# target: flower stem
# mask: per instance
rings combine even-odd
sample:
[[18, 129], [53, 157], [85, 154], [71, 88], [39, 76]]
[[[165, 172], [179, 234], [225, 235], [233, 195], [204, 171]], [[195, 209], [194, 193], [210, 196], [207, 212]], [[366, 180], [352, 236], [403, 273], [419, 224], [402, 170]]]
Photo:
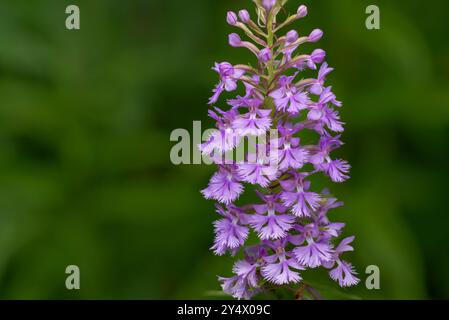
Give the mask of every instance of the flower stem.
[[[273, 16], [272, 11], [268, 14], [267, 23], [267, 44], [270, 49], [271, 54], [271, 58], [267, 65], [268, 67], [268, 83], [270, 84], [273, 78], [274, 74], [274, 67], [273, 46], [274, 42], [273, 21]], [[269, 86], [267, 86], [267, 93], [268, 95]]]

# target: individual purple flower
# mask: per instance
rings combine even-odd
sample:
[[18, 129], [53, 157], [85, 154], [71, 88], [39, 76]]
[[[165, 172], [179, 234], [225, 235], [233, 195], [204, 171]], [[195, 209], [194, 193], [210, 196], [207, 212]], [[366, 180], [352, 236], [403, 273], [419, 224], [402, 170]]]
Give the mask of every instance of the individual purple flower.
[[214, 174], [211, 179], [208, 187], [201, 191], [203, 195], [206, 199], [214, 199], [222, 203], [228, 204], [236, 200], [243, 191], [244, 187], [239, 181], [239, 177], [234, 166], [229, 166], [221, 165], [219, 171]]
[[249, 299], [254, 295], [260, 292], [259, 282], [261, 279], [260, 268], [263, 263], [263, 260], [266, 255], [266, 249], [262, 246], [250, 246], [245, 249], [245, 258], [236, 262], [233, 267], [234, 276], [230, 278], [218, 277], [224, 292], [229, 294], [238, 299]]
[[249, 154], [247, 160], [237, 164], [237, 171], [242, 181], [252, 184], [260, 185], [262, 187], [267, 187], [270, 182], [274, 180], [278, 177], [278, 168], [270, 162], [270, 160], [265, 154], [261, 153], [253, 153]]
[[337, 263], [337, 267], [329, 272], [330, 277], [334, 280], [338, 282], [340, 286], [345, 287], [352, 286], [358, 284], [360, 280], [355, 276], [356, 273], [354, 268], [351, 264], [347, 262], [342, 260], [338, 260]]
[[321, 137], [319, 142], [315, 149], [310, 156], [309, 161], [316, 166], [317, 166], [323, 163], [328, 159], [330, 159], [330, 153], [338, 148], [344, 144], [340, 139], [340, 136], [333, 137], [328, 134], [323, 134]]
[[313, 85], [311, 86], [310, 91], [311, 93], [316, 95], [320, 95], [324, 89], [324, 83], [326, 79], [326, 76], [334, 70], [333, 68], [329, 68], [327, 62], [324, 62], [321, 66], [320, 70], [319, 70], [317, 79], [315, 80]]
[[339, 159], [335, 160], [331, 160], [317, 166], [319, 170], [325, 172], [331, 179], [334, 182], [340, 183], [345, 181], [350, 178], [349, 177], [348, 173], [351, 167], [347, 161]]
[[221, 285], [223, 292], [228, 294], [232, 296], [237, 299], [244, 299], [248, 300], [254, 295], [252, 292], [251, 287], [247, 280], [243, 277], [239, 276], [234, 276], [229, 278], [223, 277], [217, 277]]
[[294, 269], [303, 270], [304, 268], [297, 263], [293, 258], [289, 258], [284, 255], [279, 257], [278, 260], [274, 260], [274, 256], [271, 256], [273, 262], [262, 267], [262, 273], [265, 278], [269, 281], [275, 284], [280, 285], [291, 283], [297, 283], [302, 279], [297, 271], [291, 270]]
[[244, 277], [252, 287], [257, 287], [259, 278], [257, 273], [258, 269], [259, 263], [255, 262], [256, 263], [251, 263], [246, 260], [241, 260], [236, 262], [233, 268], [233, 271], [237, 276]]
[[298, 217], [306, 217], [311, 215], [311, 212], [317, 209], [319, 205], [321, 198], [318, 193], [308, 191], [310, 187], [310, 181], [306, 181], [304, 175], [294, 172], [291, 179], [280, 181], [283, 191], [280, 196], [284, 204], [285, 205], [291, 208], [292, 214]]
[[330, 260], [331, 259], [332, 249], [326, 238], [322, 239], [322, 231], [317, 224], [312, 223], [305, 226], [296, 225], [295, 229], [300, 232], [299, 236], [294, 243], [297, 247], [293, 251], [293, 253], [298, 262], [303, 265], [311, 268], [315, 268]]
[[238, 135], [232, 127], [232, 124], [238, 114], [237, 109], [230, 109], [229, 111], [225, 112], [218, 108], [214, 108], [216, 112], [209, 110], [209, 115], [212, 119], [216, 120], [217, 126], [217, 130], [213, 131], [207, 138], [205, 142], [199, 146], [200, 151], [205, 155], [212, 156], [214, 152], [218, 152], [220, 154], [227, 152], [234, 149], [239, 143], [242, 137]]
[[284, 171], [290, 168], [293, 169], [298, 169], [302, 168], [307, 161], [309, 152], [300, 146], [300, 139], [292, 136], [299, 130], [296, 130], [290, 126], [285, 127], [280, 125], [279, 130], [282, 136], [279, 138], [271, 140], [270, 159], [279, 165], [279, 169]]
[[253, 206], [256, 213], [248, 218], [249, 224], [258, 233], [260, 240], [267, 240], [271, 239], [274, 240], [284, 238], [292, 227], [292, 225], [295, 221], [294, 217], [285, 213], [288, 208], [277, 202], [278, 198], [278, 195], [259, 195], [266, 203]]
[[302, 110], [307, 109], [309, 104], [310, 104], [310, 100], [307, 93], [303, 91], [301, 91], [292, 83], [296, 76], [296, 74], [293, 76], [282, 76], [279, 81], [279, 88], [270, 93], [270, 95], [274, 100], [277, 110], [287, 112], [292, 115], [296, 115]]
[[243, 245], [249, 234], [249, 229], [241, 224], [246, 224], [244, 214], [235, 207], [231, 207], [226, 211], [221, 206], [217, 206], [217, 212], [224, 217], [223, 218], [214, 222], [215, 232], [216, 237], [212, 248], [217, 255], [223, 255], [229, 250], [234, 251]]
[[271, 282], [275, 284], [280, 285], [299, 282], [302, 279], [300, 275], [296, 270], [304, 270], [305, 268], [296, 261], [292, 256], [290, 252], [286, 252], [285, 249], [286, 240], [279, 240], [270, 245], [274, 250], [274, 254], [264, 258], [267, 264], [261, 268], [261, 272], [264, 278]]
[[331, 103], [337, 106], [341, 106], [341, 102], [337, 101], [335, 95], [331, 92], [331, 87], [327, 87], [322, 92], [318, 101], [316, 104], [312, 104], [309, 108], [309, 112], [307, 116], [309, 120], [321, 122], [325, 126], [326, 126], [331, 130], [335, 132], [340, 132], [345, 131], [343, 127], [344, 123], [340, 121], [340, 117], [337, 111], [330, 109], [327, 104]]
[[303, 167], [306, 162], [308, 155], [308, 151], [300, 147], [300, 138], [291, 138], [288, 140], [285, 138], [281, 138], [273, 145], [277, 146], [271, 151], [271, 156], [279, 161], [279, 166], [280, 170], [285, 170], [290, 168], [294, 169], [298, 169]]
[[272, 110], [268, 109], [261, 109], [260, 107], [263, 103], [260, 99], [256, 98], [252, 98], [250, 99], [246, 99], [243, 103], [247, 105], [249, 112], [245, 114], [237, 116], [232, 123], [232, 126], [236, 133], [237, 133], [241, 136], [251, 135], [254, 136], [259, 136], [266, 133], [272, 124], [272, 120], [270, 116]]
[[209, 99], [209, 104], [213, 104], [217, 102], [220, 95], [225, 90], [229, 92], [233, 91], [237, 89], [237, 82], [245, 73], [245, 71], [241, 69], [235, 68], [228, 62], [224, 62], [220, 63], [216, 63], [213, 69], [215, 71], [219, 74], [220, 80], [217, 86], [213, 89], [214, 95]]
[[334, 258], [325, 266], [329, 269], [336, 265], [336, 267], [329, 272], [330, 277], [334, 280], [338, 282], [340, 286], [345, 287], [352, 286], [358, 284], [360, 280], [356, 276], [356, 272], [353, 266], [349, 263], [345, 261], [340, 259], [340, 255], [344, 253], [344, 252], [353, 251], [353, 247], [349, 244], [354, 241], [354, 236], [343, 239], [338, 246], [334, 249]]
[[339, 159], [333, 161], [330, 157], [330, 153], [337, 148], [343, 144], [338, 137], [340, 136], [332, 137], [326, 134], [321, 138], [316, 152], [312, 154], [309, 160], [314, 166], [317, 171], [321, 171], [330, 177], [333, 182], [341, 183], [349, 178], [348, 174], [351, 167], [350, 166], [347, 161]]
[[230, 278], [222, 277], [218, 277], [218, 279], [221, 284], [222, 290], [226, 293], [232, 296], [237, 299], [243, 299], [248, 300], [259, 292], [258, 288], [253, 286], [248, 277], [236, 275]]
[[308, 267], [315, 268], [321, 265], [323, 261], [326, 261], [330, 259], [330, 248], [328, 244], [323, 242], [314, 242], [312, 241], [303, 246], [296, 247], [293, 252], [298, 262]]
[[323, 109], [324, 116], [321, 119], [324, 125], [325, 125], [331, 130], [335, 132], [339, 133], [344, 131], [344, 123], [340, 120], [340, 116], [338, 112], [329, 108], [328, 106], [324, 106]]

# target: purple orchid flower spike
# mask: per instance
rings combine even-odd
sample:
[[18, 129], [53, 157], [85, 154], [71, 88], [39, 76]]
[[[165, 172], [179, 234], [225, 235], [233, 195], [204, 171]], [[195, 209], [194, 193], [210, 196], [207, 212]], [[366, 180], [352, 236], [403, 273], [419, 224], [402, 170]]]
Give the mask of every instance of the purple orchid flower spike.
[[[326, 51], [317, 48], [310, 53], [298, 53], [302, 44], [318, 42], [324, 34], [320, 29], [300, 34], [295, 29], [284, 33], [281, 29], [306, 16], [308, 11], [304, 5], [299, 6], [298, 11], [281, 22], [279, 18], [286, 0], [252, 0], [256, 4], [257, 23], [251, 19], [248, 11], [228, 12], [226, 20], [229, 25], [243, 30], [248, 40], [236, 33], [229, 34], [229, 44], [233, 47], [243, 47], [249, 49], [257, 59], [253, 66], [240, 64], [234, 65], [228, 62], [216, 63], [213, 69], [218, 73], [219, 80], [208, 103], [215, 106], [224, 91], [231, 92], [241, 89], [244, 93], [227, 100], [227, 108], [210, 107], [209, 115], [216, 123], [216, 128], [199, 147], [203, 155], [209, 156], [218, 167], [218, 171], [213, 174], [208, 186], [201, 191], [204, 197], [220, 203], [216, 209], [221, 218], [214, 223], [215, 238], [211, 249], [218, 255], [228, 254], [243, 257], [235, 263], [230, 277], [218, 277], [223, 291], [237, 299], [249, 299], [264, 292], [267, 286], [276, 287], [299, 285], [303, 280], [302, 270], [324, 268], [329, 270], [329, 277], [343, 287], [355, 285], [359, 282], [354, 267], [341, 257], [352, 249], [353, 236], [339, 240], [345, 228], [345, 223], [332, 221], [329, 213], [344, 204], [326, 190], [315, 191], [317, 183], [312, 181], [316, 175], [323, 175], [333, 182], [340, 183], [349, 178], [350, 165], [347, 161], [334, 158], [332, 153], [343, 145], [340, 137], [345, 128], [338, 112], [341, 105], [331, 87], [325, 83], [332, 70], [326, 62]], [[255, 192], [260, 199], [255, 203], [245, 205], [240, 197], [246, 189]], [[224, 163], [220, 160], [226, 155], [237, 151], [248, 143], [252, 150], [243, 149], [243, 156]], [[305, 78], [302, 73], [306, 70], [317, 73], [317, 77]]]

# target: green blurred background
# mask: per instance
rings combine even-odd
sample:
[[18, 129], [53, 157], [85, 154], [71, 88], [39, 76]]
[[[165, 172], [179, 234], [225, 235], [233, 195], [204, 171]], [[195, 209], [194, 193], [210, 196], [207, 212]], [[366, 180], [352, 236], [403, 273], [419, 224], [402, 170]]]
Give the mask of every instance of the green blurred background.
[[[203, 128], [211, 127], [206, 102], [218, 77], [209, 69], [215, 61], [250, 62], [247, 52], [227, 47], [227, 34], [234, 31], [223, 20], [228, 9], [253, 8], [250, 0], [88, 0], [0, 0], [0, 298], [112, 299], [217, 298], [212, 292], [219, 290], [216, 275], [229, 275], [233, 259], [229, 257], [215, 257], [209, 249], [213, 238], [211, 223], [217, 218], [211, 201], [202, 200], [199, 190], [205, 186], [214, 168], [206, 165], [173, 166], [170, 162], [170, 132], [177, 127], [191, 130], [193, 120], [203, 120]], [[368, 291], [362, 284], [353, 289], [339, 290], [343, 295], [378, 299], [449, 298], [449, 217], [448, 213], [449, 149], [449, 2], [445, 0], [417, 1], [289, 0], [288, 10], [293, 12], [302, 1], [309, 6], [310, 17], [294, 25], [300, 33], [307, 34], [315, 27], [323, 28], [326, 36], [318, 45], [328, 51], [328, 62], [337, 69], [329, 79], [339, 98], [345, 102], [342, 115], [348, 126], [343, 138], [346, 144], [339, 154], [353, 164], [352, 179], [344, 184], [331, 186], [331, 191], [347, 204], [336, 210], [332, 219], [347, 222], [346, 234], [356, 234], [355, 252], [350, 255], [364, 281], [366, 265], [379, 265], [381, 272], [381, 290]], [[365, 27], [365, 7], [375, 3], [381, 8], [381, 31], [368, 31]], [[65, 30], [65, 7], [75, 3], [81, 8], [81, 31]], [[72, 263], [81, 268], [81, 291], [65, 290], [65, 267]], [[324, 287], [338, 288], [320, 270], [305, 274]]]

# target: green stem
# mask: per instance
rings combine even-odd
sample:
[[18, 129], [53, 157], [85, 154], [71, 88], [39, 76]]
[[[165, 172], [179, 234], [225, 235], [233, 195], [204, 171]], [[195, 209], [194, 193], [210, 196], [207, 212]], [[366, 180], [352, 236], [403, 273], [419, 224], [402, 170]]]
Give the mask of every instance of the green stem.
[[296, 16], [291, 16], [287, 18], [283, 23], [276, 27], [277, 28], [273, 31], [275, 32], [279, 31], [279, 30], [288, 25], [296, 20], [297, 20]]
[[[271, 56], [271, 60], [268, 63], [268, 79], [269, 79], [268, 83], [271, 83], [272, 79], [274, 75], [274, 57], [273, 46], [274, 42], [273, 21], [273, 15], [271, 10], [267, 18], [267, 44], [270, 49]], [[267, 95], [269, 90], [269, 86], [267, 86]]]

